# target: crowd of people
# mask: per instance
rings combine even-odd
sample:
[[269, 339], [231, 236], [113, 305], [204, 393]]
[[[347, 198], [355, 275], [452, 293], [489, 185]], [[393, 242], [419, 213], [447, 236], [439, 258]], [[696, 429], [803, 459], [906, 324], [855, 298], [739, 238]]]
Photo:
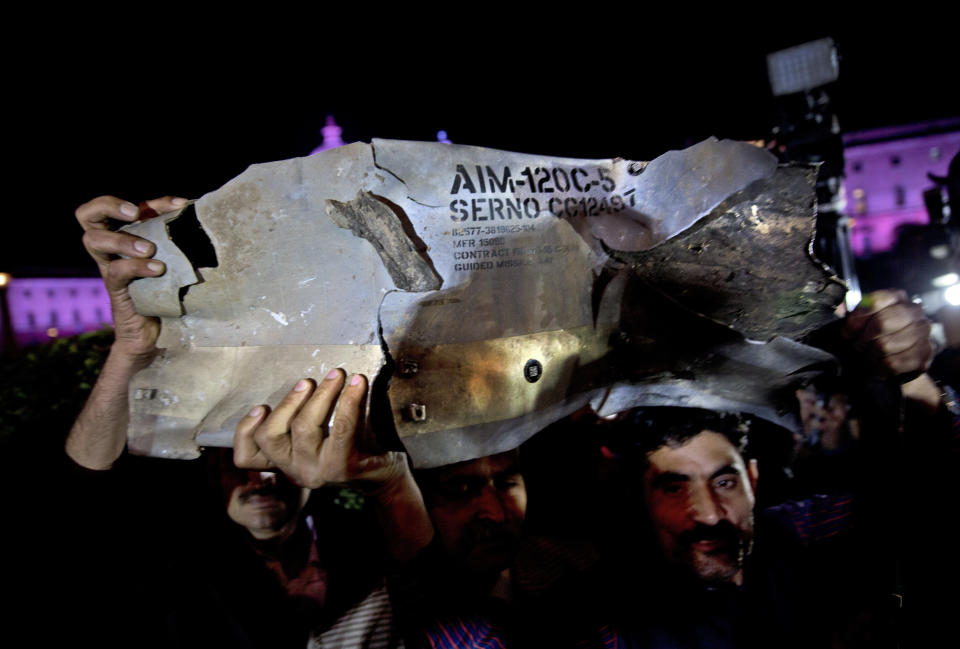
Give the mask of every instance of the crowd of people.
[[87, 503], [90, 531], [79, 545], [103, 601], [86, 604], [88, 622], [99, 637], [159, 646], [304, 647], [853, 647], [909, 645], [940, 608], [934, 592], [945, 576], [936, 557], [950, 561], [943, 527], [955, 490], [948, 478], [956, 450], [955, 418], [943, 387], [925, 373], [933, 357], [928, 319], [901, 291], [875, 292], [822, 338], [843, 364], [842, 376], [798, 389], [796, 406], [804, 429], [795, 435], [747, 414], [672, 407], [638, 408], [606, 420], [584, 410], [550, 427], [516, 450], [421, 471], [401, 451], [372, 452], [357, 442], [367, 403], [368, 377], [335, 369], [320, 381], [291, 376], [291, 391], [276, 404], [254, 404], [236, 428], [233, 452], [208, 448], [200, 462], [178, 462], [125, 455], [129, 379], [155, 358], [159, 324], [137, 313], [126, 287], [137, 278], [164, 274], [153, 244], [110, 225], [176, 209], [186, 201], [167, 197], [138, 206], [114, 197], [99, 197], [76, 210], [87, 249], [98, 265], [111, 298], [116, 338], [96, 386], [65, 441], [75, 502]]

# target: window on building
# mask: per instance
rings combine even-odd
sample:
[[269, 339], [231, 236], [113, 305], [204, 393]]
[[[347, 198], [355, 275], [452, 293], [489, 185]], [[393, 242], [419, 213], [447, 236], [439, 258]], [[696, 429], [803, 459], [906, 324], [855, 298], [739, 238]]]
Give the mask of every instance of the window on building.
[[73, 315], [73, 320], [74, 324], [79, 325], [81, 324], [81, 315], [79, 309], [74, 309], [72, 313]]
[[890, 159], [891, 166], [898, 167], [901, 163], [901, 159], [899, 155], [893, 155]]
[[57, 311], [51, 311], [49, 321], [51, 327], [57, 327], [59, 323], [59, 315]]
[[77, 288], [73, 287], [69, 289], [69, 295], [74, 298], [77, 297]]
[[865, 191], [861, 188], [857, 188], [852, 191], [852, 196], [854, 200], [854, 213], [857, 215], [863, 215], [866, 211], [866, 206]]
[[863, 167], [863, 163], [860, 161], [855, 161], [852, 165], [852, 170], [857, 173], [861, 172]]
[[48, 298], [53, 299], [55, 296], [55, 290], [51, 288], [48, 288], [46, 292]]
[[930, 148], [929, 155], [931, 160], [939, 160], [941, 156], [941, 151], [939, 147], [935, 146]]
[[33, 312], [27, 312], [26, 317], [28, 325], [31, 329], [35, 328], [36, 324], [36, 320], [35, 316]]
[[24, 289], [22, 293], [23, 297], [28, 299], [33, 297], [32, 296], [32, 291], [28, 289]]
[[906, 203], [906, 189], [902, 186], [899, 185], [894, 187], [894, 202], [897, 207], [903, 207]]

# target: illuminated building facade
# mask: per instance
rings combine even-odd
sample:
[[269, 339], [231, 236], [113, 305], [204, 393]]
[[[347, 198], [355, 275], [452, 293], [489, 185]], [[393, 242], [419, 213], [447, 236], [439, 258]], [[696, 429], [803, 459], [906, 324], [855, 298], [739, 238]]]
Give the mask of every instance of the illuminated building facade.
[[960, 150], [960, 119], [844, 134], [846, 213], [855, 220], [850, 235], [855, 256], [864, 257], [890, 250], [896, 242], [897, 227], [904, 224], [926, 224], [930, 222], [924, 199], [924, 192], [936, 185], [927, 175], [946, 176], [949, 163]]
[[6, 289], [6, 297], [9, 319], [17, 344], [21, 345], [46, 341], [59, 336], [64, 336], [99, 329], [112, 323], [109, 299], [101, 278], [11, 278]]

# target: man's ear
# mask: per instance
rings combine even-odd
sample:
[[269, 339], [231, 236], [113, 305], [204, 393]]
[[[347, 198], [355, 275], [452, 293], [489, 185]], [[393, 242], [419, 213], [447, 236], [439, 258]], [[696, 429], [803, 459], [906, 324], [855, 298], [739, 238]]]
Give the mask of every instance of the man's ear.
[[748, 461], [747, 468], [748, 477], [753, 491], [756, 492], [759, 475], [758, 461], [754, 457]]

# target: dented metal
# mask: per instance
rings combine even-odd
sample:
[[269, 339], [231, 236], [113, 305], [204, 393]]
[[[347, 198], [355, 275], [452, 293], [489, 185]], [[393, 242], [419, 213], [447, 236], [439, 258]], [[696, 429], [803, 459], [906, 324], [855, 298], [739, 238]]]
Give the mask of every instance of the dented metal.
[[418, 247], [413, 240], [415, 236], [412, 231], [404, 231], [405, 215], [401, 210], [393, 211], [385, 199], [380, 199], [367, 192], [360, 192], [353, 201], [346, 203], [331, 199], [327, 201], [327, 213], [338, 226], [348, 229], [357, 236], [370, 241], [390, 275], [396, 288], [400, 290], [419, 292], [439, 289], [443, 281], [431, 266], [430, 260], [422, 246]]
[[[829, 317], [829, 297], [814, 301], [801, 326], [777, 327], [767, 310], [739, 320], [701, 298], [661, 305], [656, 283], [667, 285], [673, 263], [692, 284], [708, 286], [716, 273], [674, 253], [669, 245], [685, 236], [729, 238], [738, 230], [752, 234], [739, 251], [716, 258], [733, 269], [739, 256], [772, 244], [771, 254], [790, 257], [796, 271], [777, 286], [778, 293], [822, 290], [822, 271], [807, 262], [794, 240], [809, 238], [813, 221], [813, 199], [798, 199], [786, 209], [776, 193], [792, 182], [790, 191], [813, 194], [810, 179], [785, 175], [770, 154], [745, 144], [711, 139], [681, 152], [671, 152], [650, 162], [553, 158], [454, 145], [376, 140], [332, 150], [311, 157], [253, 166], [225, 186], [195, 202], [196, 217], [216, 252], [216, 265], [134, 282], [137, 309], [162, 316], [161, 356], [132, 380], [129, 446], [135, 452], [171, 457], [193, 457], [201, 446], [228, 446], [237, 421], [253, 404], [277, 402], [300, 376], [322, 377], [335, 365], [374, 378], [387, 366], [395, 369], [387, 390], [395, 429], [417, 466], [438, 466], [513, 448], [550, 423], [592, 401], [600, 409], [642, 401], [652, 384], [668, 385], [674, 395], [727, 394], [714, 377], [737, 378], [733, 368], [768, 371], [759, 385], [773, 385], [784, 342], [752, 343], [745, 334], [766, 339], [788, 330], [792, 336]], [[184, 256], [165, 229], [145, 222], [128, 228], [158, 244], [157, 257], [168, 263]], [[825, 362], [821, 355], [792, 348], [794, 372]], [[686, 326], [703, 337], [685, 350], [675, 334]], [[743, 206], [763, 197], [762, 219]], [[653, 282], [646, 297], [634, 285], [646, 275]], [[769, 300], [757, 292], [725, 302]], [[792, 219], [776, 220], [805, 201]], [[767, 408], [768, 390], [752, 404]], [[765, 227], [779, 236], [753, 236]], [[657, 264], [657, 253], [672, 261]]]

